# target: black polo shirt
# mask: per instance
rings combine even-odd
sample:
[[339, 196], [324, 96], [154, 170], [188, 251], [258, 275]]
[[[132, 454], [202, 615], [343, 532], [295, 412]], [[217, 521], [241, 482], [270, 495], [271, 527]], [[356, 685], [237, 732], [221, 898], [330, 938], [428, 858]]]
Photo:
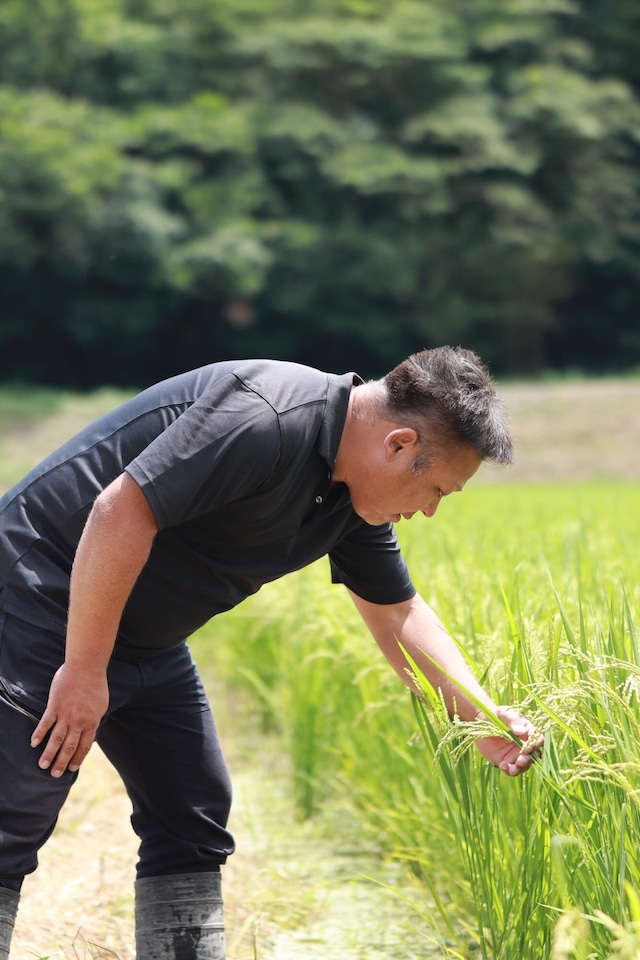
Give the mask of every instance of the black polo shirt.
[[64, 632], [70, 573], [80, 535], [95, 497], [124, 470], [141, 486], [160, 528], [149, 558], [126, 605], [114, 656], [125, 659], [143, 659], [186, 638], [211, 617], [236, 605], [263, 585], [328, 554], [334, 579], [369, 601], [386, 604], [406, 599], [415, 594], [391, 524], [371, 527], [353, 512], [346, 486], [330, 482], [352, 387], [361, 380], [353, 374], [333, 375], [295, 364], [263, 359], [212, 364], [157, 384], [99, 419], [49, 457], [0, 501], [0, 577], [3, 608], [31, 622]]

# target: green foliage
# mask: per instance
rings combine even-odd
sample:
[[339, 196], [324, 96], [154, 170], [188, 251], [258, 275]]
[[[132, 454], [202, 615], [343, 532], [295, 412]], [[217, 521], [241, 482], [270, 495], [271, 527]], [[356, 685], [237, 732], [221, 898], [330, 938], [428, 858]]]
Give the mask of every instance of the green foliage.
[[18, 0], [5, 0], [0, 9], [0, 82], [25, 86], [50, 83], [64, 85], [67, 81], [70, 63], [74, 60], [77, 53], [79, 38], [78, 10], [73, 0], [36, 0], [27, 8]]
[[0, 376], [24, 375], [59, 383], [141, 382], [217, 356], [267, 353], [362, 370], [365, 375], [381, 374], [407, 351], [447, 341], [476, 347], [498, 371], [534, 370], [549, 364], [622, 368], [640, 362], [636, 304], [640, 274], [638, 210], [640, 125], [632, 6], [620, 0], [606, 23], [603, 3], [460, 0], [447, 5], [413, 0], [187, 0], [179, 5], [159, 0], [8, 0], [0, 13], [0, 268], [9, 306], [3, 322]]

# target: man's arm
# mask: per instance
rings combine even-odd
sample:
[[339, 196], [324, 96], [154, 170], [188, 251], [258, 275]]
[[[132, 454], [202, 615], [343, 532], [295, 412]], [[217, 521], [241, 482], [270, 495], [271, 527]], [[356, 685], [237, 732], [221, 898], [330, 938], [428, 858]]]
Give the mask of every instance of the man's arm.
[[49, 731], [48, 741], [38, 763], [44, 769], [51, 767], [51, 776], [60, 777], [67, 767], [72, 770], [78, 769], [92, 745], [98, 725], [107, 709], [109, 699], [106, 672], [124, 607], [134, 585], [147, 560], [158, 528], [152, 512], [140, 488], [127, 474], [122, 474], [96, 499], [79, 543], [72, 571], [65, 662], [54, 676], [46, 710], [32, 737], [32, 745], [37, 746]]
[[[388, 605], [371, 603], [349, 591], [357, 608], [386, 658], [407, 686], [415, 693], [419, 692], [410, 674], [410, 669], [402, 649], [404, 648], [434, 689], [440, 689], [450, 716], [457, 715], [462, 721], [472, 721], [482, 715], [478, 708], [455, 684], [458, 684], [470, 693], [476, 700], [501, 718], [515, 735], [525, 742], [521, 747], [509, 740], [498, 736], [481, 739], [476, 743], [483, 756], [511, 777], [527, 770], [532, 761], [532, 755], [542, 747], [542, 737], [533, 736], [533, 726], [515, 710], [496, 705], [471, 672], [463, 656], [435, 613], [419, 595], [401, 603]], [[442, 668], [443, 673], [435, 666], [430, 657]]]

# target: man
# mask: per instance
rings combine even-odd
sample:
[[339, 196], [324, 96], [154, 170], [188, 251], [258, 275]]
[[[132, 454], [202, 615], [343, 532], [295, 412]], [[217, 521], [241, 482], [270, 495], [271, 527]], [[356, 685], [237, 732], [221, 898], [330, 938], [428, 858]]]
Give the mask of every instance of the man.
[[501, 404], [479, 359], [468, 351], [446, 347], [412, 355], [380, 381], [365, 383], [353, 374], [337, 376], [293, 364], [266, 360], [228, 361], [207, 366], [153, 386], [88, 427], [42, 463], [0, 501], [0, 771], [0, 958], [7, 958], [22, 879], [37, 866], [37, 851], [52, 832], [61, 807], [94, 738], [120, 773], [133, 804], [132, 823], [140, 839], [136, 886], [136, 943], [138, 960], [221, 960], [225, 955], [219, 868], [233, 851], [233, 839], [226, 829], [231, 786], [207, 700], [184, 640], [201, 625], [269, 582], [328, 553], [334, 582], [343, 582], [389, 663], [411, 688], [403, 647], [442, 693], [451, 713], [471, 721], [479, 711], [456, 685], [499, 714], [524, 744], [494, 736], [478, 742], [484, 756], [512, 777], [527, 769], [541, 743], [524, 717], [491, 702], [436, 616], [413, 588], [392, 525], [419, 512], [432, 518], [442, 498], [461, 490], [483, 461], [510, 462], [512, 449]]

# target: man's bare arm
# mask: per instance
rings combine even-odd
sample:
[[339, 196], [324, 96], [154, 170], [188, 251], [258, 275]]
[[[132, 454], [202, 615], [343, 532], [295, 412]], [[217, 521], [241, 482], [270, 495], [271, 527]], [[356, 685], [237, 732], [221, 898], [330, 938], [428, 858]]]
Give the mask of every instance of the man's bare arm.
[[123, 473], [96, 499], [79, 543], [72, 571], [65, 662], [54, 677], [46, 710], [32, 737], [32, 745], [37, 746], [49, 732], [49, 738], [38, 763], [44, 769], [51, 767], [53, 777], [61, 776], [65, 769], [75, 770], [81, 765], [93, 742], [98, 725], [109, 705], [106, 672], [124, 607], [134, 585], [148, 558], [157, 529], [156, 521], [144, 495], [134, 480]]
[[473, 674], [462, 654], [431, 607], [418, 595], [404, 602], [388, 605], [369, 603], [350, 591], [353, 601], [388, 661], [409, 688], [418, 694], [403, 647], [434, 689], [441, 691], [450, 716], [457, 715], [462, 721], [471, 721], [481, 716], [481, 711], [475, 703], [461, 692], [458, 684], [467, 691], [481, 704], [505, 722], [513, 734], [526, 742], [520, 747], [512, 741], [499, 736], [484, 738], [477, 742], [479, 750], [488, 760], [510, 776], [514, 776], [529, 768], [533, 755], [542, 747], [542, 738], [534, 734], [533, 725], [515, 710], [495, 704]]

